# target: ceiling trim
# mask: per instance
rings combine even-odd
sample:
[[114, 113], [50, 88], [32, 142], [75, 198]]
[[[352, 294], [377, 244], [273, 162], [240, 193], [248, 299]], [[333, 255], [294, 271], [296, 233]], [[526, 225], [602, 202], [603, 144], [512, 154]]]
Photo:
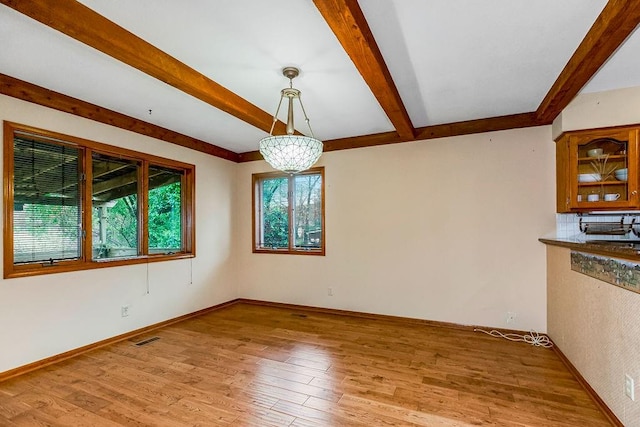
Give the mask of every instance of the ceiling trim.
[[636, 0], [609, 0], [600, 14], [564, 68], [536, 111], [537, 118], [544, 122], [553, 121], [572, 100], [593, 76], [634, 30], [640, 23], [640, 3]]
[[2, 94], [78, 116], [130, 131], [191, 149], [217, 157], [235, 162], [239, 162], [239, 155], [229, 150], [179, 133], [90, 103], [2, 74], [0, 74], [0, 94]]
[[[36, 0], [28, 1], [0, 0], [3, 4], [112, 57], [240, 119], [266, 132], [270, 131], [273, 121], [273, 116], [195, 70], [75, 0]], [[285, 132], [285, 124], [280, 121], [275, 126], [278, 132]]]
[[[443, 124], [423, 127], [416, 129], [416, 136], [410, 140], [400, 138], [396, 132], [389, 132], [330, 140], [324, 142], [324, 152], [335, 151], [356, 148], [432, 139], [465, 135], [546, 125], [551, 123], [538, 120], [535, 112], [517, 114]], [[239, 154], [239, 162], [244, 162], [264, 160], [258, 150]]]
[[396, 130], [401, 139], [409, 140], [414, 138], [415, 130], [395, 84], [364, 15], [356, 0], [313, 0], [316, 6], [371, 90]]

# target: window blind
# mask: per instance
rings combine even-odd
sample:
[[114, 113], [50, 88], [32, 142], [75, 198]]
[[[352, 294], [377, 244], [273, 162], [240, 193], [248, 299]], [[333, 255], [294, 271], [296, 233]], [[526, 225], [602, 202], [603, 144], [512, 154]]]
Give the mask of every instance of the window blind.
[[13, 187], [14, 197], [13, 230], [14, 264], [41, 262], [53, 263], [58, 261], [79, 259], [81, 255], [80, 162], [80, 148], [53, 142], [47, 142], [24, 135], [15, 136], [13, 150], [14, 174]]

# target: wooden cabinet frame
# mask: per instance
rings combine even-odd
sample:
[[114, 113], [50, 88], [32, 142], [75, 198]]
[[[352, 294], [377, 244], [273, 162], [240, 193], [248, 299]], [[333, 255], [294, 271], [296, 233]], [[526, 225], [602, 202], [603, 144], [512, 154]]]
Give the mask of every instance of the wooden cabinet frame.
[[[598, 211], [602, 210], [627, 210], [640, 209], [640, 198], [638, 194], [639, 177], [638, 172], [639, 163], [638, 138], [640, 125], [564, 132], [556, 141], [557, 213]], [[619, 165], [625, 165], [628, 171], [627, 182], [617, 180], [612, 176], [605, 180], [591, 183], [579, 183], [578, 176], [579, 172], [588, 173], [592, 168], [588, 165], [592, 160], [583, 153], [585, 145], [601, 139], [609, 139], [627, 142], [625, 154], [607, 153], [611, 162], [615, 162]], [[620, 199], [613, 201], [604, 201], [601, 196], [599, 201], [587, 201], [586, 194], [590, 191], [597, 193], [622, 193]], [[593, 157], [593, 161], [597, 162], [601, 158]]]

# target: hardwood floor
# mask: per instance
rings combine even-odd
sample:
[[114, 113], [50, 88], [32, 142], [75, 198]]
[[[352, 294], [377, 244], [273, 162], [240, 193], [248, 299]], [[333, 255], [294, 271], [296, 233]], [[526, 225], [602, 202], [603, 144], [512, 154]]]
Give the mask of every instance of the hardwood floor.
[[[415, 426], [606, 426], [610, 425], [552, 350], [496, 339], [480, 333], [376, 319], [367, 319], [283, 308], [238, 304], [195, 318], [0, 383], [0, 426]], [[133, 344], [152, 337], [160, 338], [140, 347]]]

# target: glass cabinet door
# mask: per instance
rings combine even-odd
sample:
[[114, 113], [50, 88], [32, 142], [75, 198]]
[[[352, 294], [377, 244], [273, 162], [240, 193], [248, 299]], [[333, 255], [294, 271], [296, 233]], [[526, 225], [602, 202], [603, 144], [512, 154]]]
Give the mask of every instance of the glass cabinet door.
[[637, 156], [637, 131], [622, 130], [605, 132], [601, 131], [571, 136], [570, 140], [571, 152], [571, 168], [574, 174], [572, 185], [571, 200], [573, 206], [584, 209], [611, 209], [632, 207], [638, 205], [637, 182], [637, 160], [633, 161]]

